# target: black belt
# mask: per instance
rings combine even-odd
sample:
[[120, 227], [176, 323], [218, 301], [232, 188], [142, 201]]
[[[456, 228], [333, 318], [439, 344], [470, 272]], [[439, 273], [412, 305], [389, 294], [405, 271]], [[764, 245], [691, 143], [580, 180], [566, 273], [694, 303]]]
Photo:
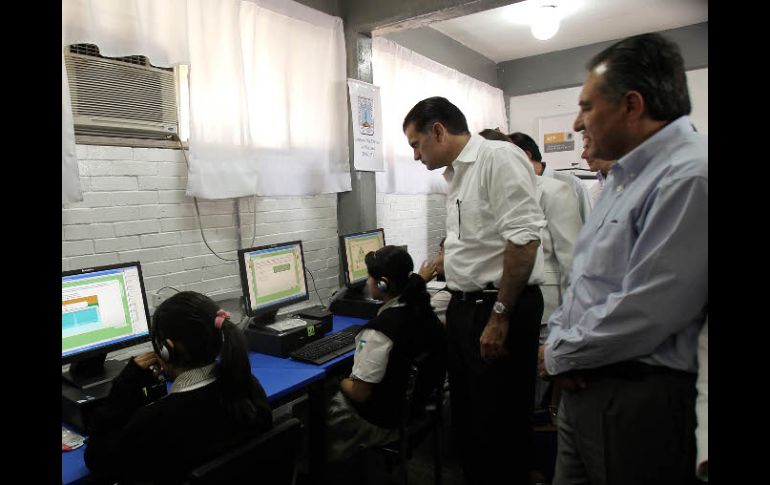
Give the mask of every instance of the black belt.
[[452, 295], [453, 299], [456, 298], [461, 301], [474, 301], [480, 299], [487, 298], [492, 296], [496, 296], [499, 290], [490, 283], [484, 289], [471, 292], [466, 292], [458, 290], [454, 290], [447, 288]]
[[569, 373], [576, 376], [581, 376], [587, 380], [595, 380], [607, 377], [611, 377], [632, 380], [638, 380], [651, 375], [661, 375], [665, 374], [689, 378], [696, 374], [663, 366], [653, 365], [637, 361], [625, 361], [591, 369], [577, 370]]

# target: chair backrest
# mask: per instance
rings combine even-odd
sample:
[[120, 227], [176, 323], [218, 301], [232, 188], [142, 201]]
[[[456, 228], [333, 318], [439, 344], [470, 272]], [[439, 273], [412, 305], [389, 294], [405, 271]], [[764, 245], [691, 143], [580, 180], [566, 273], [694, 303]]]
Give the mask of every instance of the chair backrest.
[[416, 357], [413, 362], [411, 367], [407, 389], [407, 398], [410, 402], [410, 408], [407, 417], [418, 416], [424, 413], [426, 404], [433, 402], [442, 389], [446, 373], [446, 364], [441, 354], [425, 352]]
[[193, 470], [190, 475], [187, 484], [191, 485], [216, 484], [241, 484], [250, 479], [255, 482], [270, 484], [293, 484], [296, 476], [296, 463], [301, 437], [301, 422], [295, 418], [291, 418], [275, 426], [267, 432]]

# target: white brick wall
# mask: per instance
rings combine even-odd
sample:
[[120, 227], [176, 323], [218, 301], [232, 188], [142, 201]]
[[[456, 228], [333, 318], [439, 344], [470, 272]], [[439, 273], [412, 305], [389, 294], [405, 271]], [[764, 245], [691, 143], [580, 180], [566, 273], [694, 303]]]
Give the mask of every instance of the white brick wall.
[[[238, 263], [223, 261], [211, 254], [202, 241], [192, 199], [185, 195], [186, 169], [182, 153], [178, 150], [77, 145], [77, 151], [84, 201], [62, 207], [62, 270], [137, 260], [141, 262], [148, 296], [165, 286], [202, 292], [218, 299], [241, 295]], [[303, 241], [307, 266], [313, 275], [324, 303], [338, 286], [339, 269], [336, 210], [336, 193], [304, 197], [241, 198], [238, 205], [234, 199], [214, 201], [199, 200], [202, 224], [209, 245], [225, 258], [235, 260], [237, 247], [235, 210], [240, 206], [242, 247], [251, 247], [256, 205], [256, 235], [253, 246], [299, 239]], [[308, 277], [312, 300], [317, 300], [312, 281]]]
[[445, 195], [441, 194], [419, 195], [398, 195], [377, 193], [377, 215], [378, 225], [384, 229], [387, 244], [401, 245], [406, 244], [415, 264], [416, 271], [424, 260], [435, 257], [440, 241], [445, 235], [445, 220], [446, 216], [445, 201]]

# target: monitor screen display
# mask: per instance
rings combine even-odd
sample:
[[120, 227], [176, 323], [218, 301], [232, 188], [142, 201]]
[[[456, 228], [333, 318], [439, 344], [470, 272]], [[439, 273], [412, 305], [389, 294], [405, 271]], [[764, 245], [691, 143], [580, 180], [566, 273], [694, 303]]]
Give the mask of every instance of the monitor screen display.
[[340, 236], [340, 246], [342, 249], [342, 256], [344, 268], [345, 280], [348, 286], [362, 285], [368, 279], [368, 272], [365, 263], [365, 257], [368, 252], [375, 251], [385, 246], [384, 230], [380, 228], [374, 230], [356, 233]]
[[146, 302], [140, 266], [137, 262], [62, 272], [62, 363], [68, 363], [80, 358], [108, 352], [149, 340], [149, 314]]
[[273, 311], [285, 306], [303, 301], [309, 298], [305, 275], [303, 253], [301, 241], [289, 242], [239, 250], [238, 257], [241, 274], [243, 291], [249, 316], [255, 316], [259, 313]]

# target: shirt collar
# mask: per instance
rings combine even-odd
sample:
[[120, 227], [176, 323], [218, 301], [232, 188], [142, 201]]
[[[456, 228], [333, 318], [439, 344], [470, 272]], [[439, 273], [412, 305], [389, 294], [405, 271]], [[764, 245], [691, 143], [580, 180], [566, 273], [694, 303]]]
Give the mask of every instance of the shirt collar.
[[395, 308], [404, 306], [404, 304], [400, 302], [400, 301], [399, 297], [394, 297], [379, 308], [377, 313], [378, 317], [384, 310], [391, 308]]
[[[608, 177], [611, 173], [620, 183], [626, 183], [630, 182], [650, 163], [655, 161], [656, 157], [671, 140], [685, 134], [693, 131], [691, 122], [688, 116], [684, 115], [666, 125], [661, 129], [624, 156], [619, 159], [608, 172]], [[660, 161], [665, 161], [661, 156]]]
[[169, 393], [185, 392], [196, 389], [204, 386], [216, 380], [215, 363], [192, 369], [184, 372], [177, 376], [172, 385]]
[[[596, 172], [596, 177], [598, 181], [600, 184], [604, 184], [606, 180], [606, 178], [605, 176], [600, 170]], [[609, 170], [608, 173], [609, 175]]]
[[472, 133], [470, 138], [459, 154], [454, 162], [471, 163], [475, 162], [478, 157], [478, 153], [481, 145], [486, 139], [480, 135]]
[[478, 153], [482, 143], [487, 140], [480, 135], [473, 133], [472, 132], [470, 138], [457, 157], [451, 164], [447, 166], [442, 175], [447, 182], [451, 182], [455, 172], [455, 168], [454, 166], [455, 162], [466, 163], [474, 163], [478, 157]]

